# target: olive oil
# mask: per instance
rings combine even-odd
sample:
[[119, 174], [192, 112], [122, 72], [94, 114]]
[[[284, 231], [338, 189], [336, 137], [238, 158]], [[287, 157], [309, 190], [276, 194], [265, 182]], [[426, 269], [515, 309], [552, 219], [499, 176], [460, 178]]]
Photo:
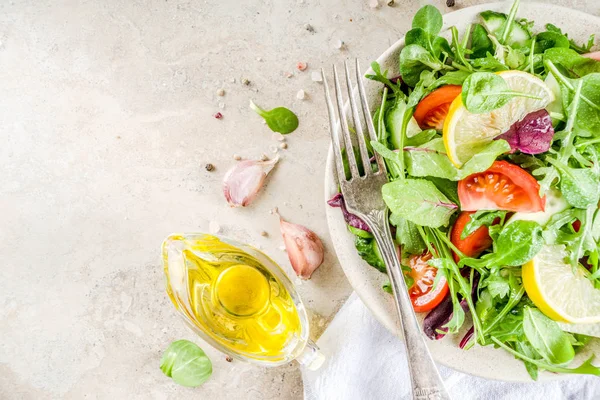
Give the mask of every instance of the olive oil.
[[[307, 332], [302, 326], [306, 319], [304, 309], [300, 314], [292, 296], [281, 280], [288, 280], [280, 269], [278, 278], [271, 270], [278, 267], [266, 256], [254, 249], [254, 255], [213, 235], [197, 235], [189, 237], [171, 235], [162, 247], [168, 284], [167, 291], [176, 307], [186, 316], [186, 320], [229, 352], [248, 358], [271, 362], [290, 360], [292, 353], [302, 349], [307, 339]], [[265, 261], [273, 264], [266, 268]], [[260, 262], [256, 255], [262, 256]]]

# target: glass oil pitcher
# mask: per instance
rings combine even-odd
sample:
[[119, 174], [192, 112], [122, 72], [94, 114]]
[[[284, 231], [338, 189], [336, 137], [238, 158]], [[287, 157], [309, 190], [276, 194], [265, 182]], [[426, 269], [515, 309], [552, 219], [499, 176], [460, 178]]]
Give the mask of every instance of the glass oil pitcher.
[[309, 340], [309, 325], [305, 308], [290, 280], [279, 266], [267, 256], [253, 247], [219, 236], [200, 233], [172, 234], [163, 242], [162, 251], [168, 294], [176, 308], [189, 326], [207, 342], [221, 351], [239, 360], [251, 362], [265, 366], [277, 366], [295, 360], [310, 369], [317, 369], [322, 363], [324, 358], [314, 343]]

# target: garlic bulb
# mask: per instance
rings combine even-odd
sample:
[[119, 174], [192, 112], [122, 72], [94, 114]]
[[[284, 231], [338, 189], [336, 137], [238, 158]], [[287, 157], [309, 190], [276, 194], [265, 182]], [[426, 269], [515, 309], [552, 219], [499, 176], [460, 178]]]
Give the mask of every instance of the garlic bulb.
[[262, 187], [268, 174], [274, 167], [280, 157], [273, 158], [275, 159], [264, 161], [246, 160], [238, 163], [227, 172], [223, 181], [223, 191], [226, 199], [230, 206], [235, 207], [244, 207], [250, 204], [255, 198]]
[[291, 265], [298, 276], [303, 279], [310, 279], [312, 274], [322, 263], [324, 259], [324, 248], [322, 242], [314, 232], [300, 225], [287, 222], [280, 215], [280, 228]]

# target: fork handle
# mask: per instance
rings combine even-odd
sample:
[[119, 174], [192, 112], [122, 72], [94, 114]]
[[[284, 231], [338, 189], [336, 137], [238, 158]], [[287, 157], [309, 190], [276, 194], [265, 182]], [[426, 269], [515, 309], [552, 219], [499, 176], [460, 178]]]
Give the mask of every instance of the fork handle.
[[400, 317], [400, 324], [403, 332], [413, 395], [413, 399], [424, 400], [450, 400], [450, 396], [446, 390], [440, 375], [422, 335], [420, 326], [417, 320], [409, 297], [396, 248], [391, 238], [391, 234], [386, 212], [382, 222], [380, 217], [377, 222], [369, 221], [368, 225], [375, 225], [371, 227], [375, 239], [387, 268], [388, 275], [390, 279], [397, 310]]

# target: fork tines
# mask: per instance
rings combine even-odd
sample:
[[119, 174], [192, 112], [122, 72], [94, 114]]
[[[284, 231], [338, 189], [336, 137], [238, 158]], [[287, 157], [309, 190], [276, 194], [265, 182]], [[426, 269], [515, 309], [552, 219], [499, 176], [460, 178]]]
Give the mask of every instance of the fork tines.
[[[348, 118], [336, 66], [332, 66], [337, 108], [337, 114], [330, 96], [328, 84], [324, 70], [322, 68], [322, 74], [325, 94], [330, 123], [331, 136], [337, 173], [340, 180], [346, 180], [343, 163], [343, 156], [347, 158], [351, 176], [350, 180], [361, 176], [354, 151], [346, 151], [354, 148], [352, 139], [353, 135], [358, 144], [358, 152], [361, 159], [364, 176], [385, 173], [384, 163], [380, 155], [376, 153], [374, 155], [379, 168], [376, 172], [372, 172], [363, 126], [366, 125], [370, 140], [376, 141], [377, 137], [371, 116], [370, 110], [366, 96], [358, 60], [356, 59], [355, 64], [358, 93], [353, 89], [348, 64], [344, 62], [346, 85], [348, 94], [350, 114]], [[339, 135], [340, 129], [342, 133], [344, 150], [343, 152]], [[361, 106], [359, 110], [355, 99], [357, 94]], [[350, 134], [353, 127], [354, 135]]]

